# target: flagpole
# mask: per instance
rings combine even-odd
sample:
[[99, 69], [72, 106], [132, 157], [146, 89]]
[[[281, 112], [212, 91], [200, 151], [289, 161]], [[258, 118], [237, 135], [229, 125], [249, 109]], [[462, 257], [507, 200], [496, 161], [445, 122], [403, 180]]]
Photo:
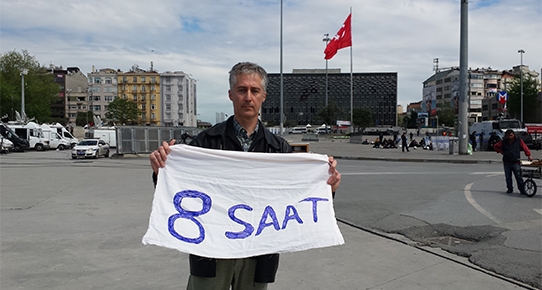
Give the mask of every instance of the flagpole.
[[[350, 47], [350, 82], [351, 80], [350, 87], [350, 113], [351, 131], [349, 132], [353, 132], [353, 51], [352, 46], [353, 48], [353, 42], [352, 45]], [[350, 15], [352, 15], [352, 7], [350, 7]]]
[[279, 136], [283, 136], [283, 129], [284, 125], [283, 114], [283, 0], [281, 0], [280, 11], [280, 132]]

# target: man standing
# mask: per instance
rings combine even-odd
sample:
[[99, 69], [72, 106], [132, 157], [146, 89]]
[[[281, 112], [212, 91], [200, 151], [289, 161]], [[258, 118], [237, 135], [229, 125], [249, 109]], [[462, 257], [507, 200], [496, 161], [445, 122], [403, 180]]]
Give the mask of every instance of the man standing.
[[517, 186], [521, 194], [524, 194], [524, 185], [520, 168], [520, 156], [521, 158], [520, 150], [523, 150], [529, 161], [532, 161], [531, 152], [521, 138], [516, 138], [513, 130], [509, 129], [505, 132], [504, 139], [496, 143], [493, 148], [498, 153], [502, 154], [503, 165], [507, 189], [506, 193], [513, 193], [512, 172], [516, 180]]
[[[212, 149], [252, 152], [281, 153], [289, 153], [293, 150], [285, 140], [267, 130], [259, 120], [258, 115], [262, 104], [266, 98], [266, 90], [268, 79], [266, 71], [258, 65], [250, 62], [243, 62], [235, 65], [229, 73], [230, 90], [228, 91], [229, 99], [233, 102], [234, 115], [227, 120], [212, 127], [200, 133], [191, 141], [189, 145]], [[268, 283], [274, 282], [279, 260], [279, 254], [267, 254], [261, 256], [239, 259], [218, 259], [202, 257], [194, 255], [189, 255], [190, 267], [190, 275], [187, 287], [188, 290], [197, 290], [210, 289], [227, 290], [231, 288], [237, 290], [248, 290], [267, 289]], [[150, 155], [150, 161], [153, 172], [153, 179], [156, 185], [158, 170], [164, 167], [167, 156], [170, 152], [170, 146], [175, 144], [175, 140], [164, 143]], [[336, 168], [337, 162], [331, 155], [329, 159], [330, 169], [330, 176], [327, 181], [334, 193], [338, 187], [342, 177]]]
[[476, 141], [476, 131], [473, 131], [469, 137], [470, 137], [470, 139], [472, 146], [472, 150], [473, 152], [476, 151], [477, 142]]
[[407, 140], [406, 133], [404, 132], [401, 137], [402, 145], [402, 152], [404, 152], [406, 147], [407, 152], [409, 152]]

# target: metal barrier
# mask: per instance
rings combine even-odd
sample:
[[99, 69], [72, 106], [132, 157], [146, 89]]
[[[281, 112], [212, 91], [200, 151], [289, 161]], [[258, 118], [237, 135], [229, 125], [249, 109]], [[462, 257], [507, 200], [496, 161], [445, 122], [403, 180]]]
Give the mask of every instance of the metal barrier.
[[117, 140], [117, 154], [136, 154], [149, 153], [157, 149], [163, 141], [167, 141], [172, 139], [181, 140], [181, 135], [185, 133], [189, 134], [191, 136], [195, 136], [200, 133], [203, 129], [192, 127], [178, 127], [148, 126], [119, 126], [116, 128]]

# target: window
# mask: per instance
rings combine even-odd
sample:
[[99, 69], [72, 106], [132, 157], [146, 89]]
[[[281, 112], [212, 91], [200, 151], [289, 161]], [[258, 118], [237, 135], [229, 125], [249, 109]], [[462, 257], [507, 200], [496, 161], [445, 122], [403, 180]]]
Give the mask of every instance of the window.
[[165, 94], [165, 101], [168, 101], [166, 102], [171, 101], [171, 95], [169, 94]]
[[126, 77], [122, 77], [122, 82], [125, 83], [127, 82], [127, 78]]
[[171, 86], [167, 85], [165, 87], [165, 91], [168, 92], [172, 91], [171, 90]]
[[166, 76], [165, 79], [165, 83], [171, 83], [171, 77], [170, 76]]
[[141, 107], [142, 110], [146, 110], [146, 104], [143, 103]]
[[151, 110], [155, 110], [155, 106], [156, 108], [155, 104], [151, 104]]
[[156, 98], [154, 94], [151, 94], [151, 100], [155, 100]]
[[135, 92], [137, 91], [137, 85], [133, 85], [132, 87], [132, 91]]
[[137, 77], [133, 77], [133, 82], [137, 82]]
[[93, 96], [93, 101], [100, 101], [101, 100], [101, 96]]
[[144, 101], [146, 101], [146, 95], [144, 94], [141, 95], [141, 100]]
[[101, 78], [95, 78], [94, 80], [96, 81], [93, 83], [97, 84], [100, 84], [101, 82]]
[[146, 82], [146, 77], [141, 77], [141, 82], [144, 83]]
[[155, 87], [153, 84], [151, 87], [151, 91], [155, 91]]
[[101, 111], [101, 106], [99, 105], [94, 105], [92, 110], [95, 111]]
[[133, 96], [133, 101], [137, 101], [137, 96], [135, 93]]
[[171, 111], [171, 104], [165, 104], [165, 110], [169, 111], [170, 109]]
[[145, 92], [146, 91], [146, 87], [144, 86], [142, 86], [141, 89], [142, 92]]
[[151, 119], [155, 119], [155, 114], [153, 113], [151, 113]]
[[156, 82], [155, 77], [151, 77], [151, 83], [155, 83]]
[[105, 78], [105, 84], [112, 84], [112, 79], [110, 78]]
[[144, 113], [142, 113], [141, 116], [142, 119], [146, 119], [146, 114]]

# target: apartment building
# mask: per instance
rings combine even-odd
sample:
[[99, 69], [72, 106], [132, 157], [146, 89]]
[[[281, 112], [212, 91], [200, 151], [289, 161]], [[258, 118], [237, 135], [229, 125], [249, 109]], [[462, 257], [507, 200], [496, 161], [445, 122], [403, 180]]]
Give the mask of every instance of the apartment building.
[[97, 70], [92, 66], [92, 71], [87, 74], [88, 78], [88, 106], [95, 116], [99, 116], [102, 120], [106, 120], [105, 114], [108, 110], [109, 103], [113, 101], [117, 97], [118, 91], [118, 84], [117, 75], [119, 71], [108, 68], [104, 68]]
[[118, 92], [118, 96], [127, 99], [132, 100], [137, 103], [137, 105], [141, 112], [138, 117], [137, 124], [145, 126], [157, 126], [162, 125], [160, 119], [161, 106], [160, 99], [160, 74], [154, 70], [151, 62], [151, 68], [148, 70], [143, 70], [136, 65], [132, 66], [131, 70], [127, 72], [117, 72]]
[[197, 81], [187, 74], [181, 71], [167, 71], [160, 74], [160, 79], [161, 95], [160, 93], [161, 105], [160, 117], [163, 126], [174, 126], [197, 127], [197, 94], [196, 96]]

